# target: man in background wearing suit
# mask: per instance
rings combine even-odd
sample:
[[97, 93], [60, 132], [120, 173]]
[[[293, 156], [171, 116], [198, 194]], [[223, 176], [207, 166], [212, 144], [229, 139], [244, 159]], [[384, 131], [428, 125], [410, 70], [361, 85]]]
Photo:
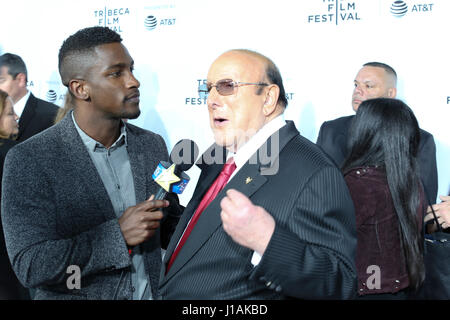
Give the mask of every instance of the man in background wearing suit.
[[348, 299], [356, 294], [355, 252], [356, 244], [354, 209], [346, 184], [339, 170], [318, 147], [300, 135], [292, 121], [284, 121], [282, 115], [287, 105], [281, 74], [273, 62], [261, 54], [246, 50], [232, 50], [223, 54], [212, 64], [207, 77], [207, 86], [198, 90], [209, 95], [207, 100], [210, 122], [216, 143], [204, 153], [198, 164], [202, 171], [192, 198], [186, 208], [166, 251], [161, 274], [160, 288], [162, 299], [283, 299], [289, 297], [313, 299]]
[[9, 53], [5, 53], [0, 58], [0, 88], [9, 94], [14, 103], [14, 109], [19, 118], [19, 133], [17, 139], [19, 142], [23, 141], [53, 125], [59, 107], [53, 104], [35, 97], [27, 88], [27, 69], [25, 64], [21, 57], [17, 55]]
[[[58, 110], [58, 106], [37, 98], [27, 89], [27, 69], [25, 64], [21, 58], [16, 54], [6, 53], [0, 56], [0, 89], [6, 92], [13, 99], [15, 113], [19, 116], [19, 132], [16, 139], [17, 142], [21, 142], [38, 133], [46, 129], [52, 125]], [[20, 294], [14, 298], [18, 299], [22, 299], [26, 300], [30, 299], [30, 294], [19, 282], [15, 286], [20, 289]], [[12, 284], [18, 280], [16, 278], [12, 279], [4, 279], [4, 283], [9, 282]], [[7, 260], [0, 259], [0, 264], [4, 265], [11, 263]], [[5, 246], [2, 238], [0, 245]], [[7, 274], [0, 275], [0, 276], [6, 278]]]
[[[352, 106], [355, 113], [362, 101], [380, 97], [395, 98], [397, 94], [397, 75], [394, 69], [386, 64], [378, 62], [370, 62], [363, 65], [362, 69], [358, 73], [354, 81], [354, 89], [352, 97]], [[327, 121], [322, 124], [318, 135], [317, 144], [335, 161], [338, 166], [341, 166], [349, 153], [347, 146], [349, 128], [355, 115], [338, 118], [331, 121]], [[433, 136], [425, 130], [420, 129], [421, 135], [418, 154], [418, 161], [421, 179], [426, 191], [427, 196], [431, 203], [435, 203], [437, 195], [438, 183], [436, 156], [436, 148]]]
[[150, 299], [157, 296], [161, 259], [161, 245], [164, 246], [178, 221], [180, 211], [175, 201], [168, 209], [168, 200], [152, 200], [159, 188], [151, 177], [160, 160], [168, 160], [168, 154], [164, 140], [159, 135], [124, 122], [122, 119], [133, 119], [139, 117], [139, 82], [133, 75], [134, 63], [119, 34], [106, 27], [93, 27], [80, 30], [65, 40], [59, 52], [59, 70], [63, 84], [68, 87], [74, 103], [73, 109], [57, 124], [11, 149], [6, 158], [3, 180], [2, 219], [9, 257], [18, 278], [25, 286], [37, 289], [35, 299]]

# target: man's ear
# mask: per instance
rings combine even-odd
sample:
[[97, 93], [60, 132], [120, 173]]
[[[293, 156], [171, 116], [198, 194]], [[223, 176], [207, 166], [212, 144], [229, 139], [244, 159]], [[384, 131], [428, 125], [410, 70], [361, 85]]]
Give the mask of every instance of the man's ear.
[[90, 100], [89, 87], [89, 86], [84, 80], [80, 79], [73, 79], [69, 81], [68, 87], [69, 89], [76, 98], [82, 100], [86, 101]]
[[397, 94], [397, 89], [395, 88], [392, 88], [388, 89], [388, 97], [391, 98], [395, 98]]
[[20, 73], [16, 75], [15, 80], [17, 80], [20, 87], [22, 88], [26, 88], [27, 84], [27, 82], [26, 75], [24, 73]]
[[267, 90], [266, 91], [265, 96], [265, 100], [263, 110], [264, 115], [267, 117], [271, 115], [275, 110], [277, 105], [280, 90], [277, 85], [271, 84], [273, 85], [269, 85]]

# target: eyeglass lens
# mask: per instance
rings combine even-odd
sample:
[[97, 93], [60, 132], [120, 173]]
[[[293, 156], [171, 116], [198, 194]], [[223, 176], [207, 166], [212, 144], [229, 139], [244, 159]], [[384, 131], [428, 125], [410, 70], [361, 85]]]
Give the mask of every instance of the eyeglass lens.
[[207, 98], [208, 95], [212, 88], [212, 87], [216, 87], [216, 89], [219, 94], [224, 96], [233, 94], [234, 93], [235, 85], [234, 81], [229, 79], [223, 79], [225, 80], [221, 80], [217, 81], [215, 85], [209, 84], [201, 84], [199, 87], [199, 92], [200, 98]]

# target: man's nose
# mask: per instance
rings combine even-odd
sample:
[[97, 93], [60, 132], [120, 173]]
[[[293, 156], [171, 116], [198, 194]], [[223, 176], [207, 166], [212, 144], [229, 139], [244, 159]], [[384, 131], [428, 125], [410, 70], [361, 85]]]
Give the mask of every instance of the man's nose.
[[130, 76], [128, 80], [128, 87], [134, 87], [138, 88], [140, 87], [140, 83], [134, 75], [134, 74], [130, 72]]
[[218, 99], [220, 95], [217, 90], [216, 87], [212, 87], [208, 95], [207, 101], [207, 105], [212, 108], [214, 108], [220, 106], [220, 103], [218, 103]]
[[363, 94], [363, 91], [361, 87], [362, 86], [356, 85], [353, 92], [359, 94]]

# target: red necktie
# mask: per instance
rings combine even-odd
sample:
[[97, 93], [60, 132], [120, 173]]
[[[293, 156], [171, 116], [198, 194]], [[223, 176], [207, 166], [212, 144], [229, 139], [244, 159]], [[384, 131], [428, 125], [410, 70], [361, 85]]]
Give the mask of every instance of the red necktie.
[[174, 251], [170, 259], [167, 267], [166, 272], [167, 273], [174, 261], [177, 255], [189, 236], [200, 216], [203, 211], [224, 187], [228, 181], [231, 175], [236, 168], [236, 165], [233, 158], [230, 158], [224, 165], [219, 175], [211, 186], [205, 194], [200, 203], [197, 209], [191, 219], [178, 245]]

